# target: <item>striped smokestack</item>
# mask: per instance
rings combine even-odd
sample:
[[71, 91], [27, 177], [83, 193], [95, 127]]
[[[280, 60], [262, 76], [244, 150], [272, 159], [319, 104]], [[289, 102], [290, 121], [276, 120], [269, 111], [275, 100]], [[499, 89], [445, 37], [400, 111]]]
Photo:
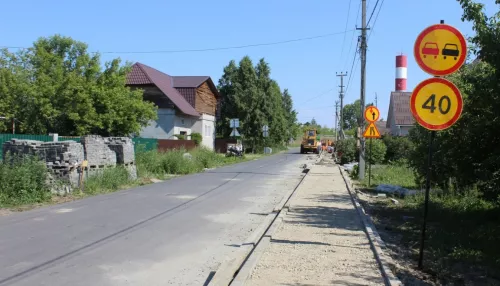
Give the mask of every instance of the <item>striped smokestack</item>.
[[407, 58], [405, 55], [401, 54], [401, 55], [396, 56], [396, 72], [395, 87], [395, 91], [406, 91], [407, 85]]

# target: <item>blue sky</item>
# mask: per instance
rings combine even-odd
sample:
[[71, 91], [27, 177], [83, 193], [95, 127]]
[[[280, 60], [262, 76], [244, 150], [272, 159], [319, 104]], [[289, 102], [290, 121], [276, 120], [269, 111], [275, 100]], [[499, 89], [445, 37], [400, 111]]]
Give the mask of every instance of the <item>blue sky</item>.
[[[317, 0], [313, 1], [293, 0], [258, 0], [238, 1], [232, 0], [194, 1], [185, 0], [99, 1], [95, 0], [79, 1], [4, 1], [2, 5], [3, 14], [0, 18], [0, 46], [29, 46], [39, 37], [58, 33], [88, 43], [90, 50], [104, 52], [139, 51], [163, 51], [225, 47], [274, 42], [341, 32], [354, 29], [360, 26], [360, 0]], [[270, 65], [273, 78], [278, 81], [282, 89], [288, 88], [293, 97], [299, 120], [305, 122], [314, 118], [322, 125], [334, 126], [334, 103], [338, 98], [340, 79], [335, 76], [335, 72], [350, 72], [359, 30], [343, 34], [283, 44], [236, 49], [202, 52], [168, 53], [130, 53], [102, 54], [102, 60], [109, 60], [118, 56], [124, 60], [146, 64], [172, 75], [209, 75], [216, 83], [222, 74], [223, 67], [232, 59], [239, 60], [247, 54], [256, 62], [263, 57]], [[376, 92], [382, 119], [387, 117], [390, 92], [394, 89], [395, 67], [395, 56], [404, 52], [408, 57], [408, 90], [412, 90], [419, 82], [429, 76], [419, 69], [413, 57], [412, 48], [415, 40], [420, 31], [442, 19], [459, 29], [466, 36], [472, 34], [471, 24], [461, 22], [462, 9], [456, 0], [384, 0], [379, 16], [375, 13], [370, 24], [372, 29], [368, 44], [367, 67], [367, 102], [373, 101]], [[357, 62], [352, 73], [350, 82], [345, 99], [346, 104], [360, 97], [360, 66]], [[377, 0], [367, 0], [369, 16]], [[487, 0], [487, 10], [492, 12], [495, 7], [494, 0]]]

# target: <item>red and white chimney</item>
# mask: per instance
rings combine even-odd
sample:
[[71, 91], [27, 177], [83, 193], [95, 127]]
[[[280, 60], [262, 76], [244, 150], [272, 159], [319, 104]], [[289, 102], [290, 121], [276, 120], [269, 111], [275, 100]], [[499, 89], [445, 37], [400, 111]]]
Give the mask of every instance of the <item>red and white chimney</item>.
[[406, 91], [407, 85], [407, 58], [405, 55], [401, 54], [401, 55], [396, 56], [396, 72], [395, 87], [395, 91]]

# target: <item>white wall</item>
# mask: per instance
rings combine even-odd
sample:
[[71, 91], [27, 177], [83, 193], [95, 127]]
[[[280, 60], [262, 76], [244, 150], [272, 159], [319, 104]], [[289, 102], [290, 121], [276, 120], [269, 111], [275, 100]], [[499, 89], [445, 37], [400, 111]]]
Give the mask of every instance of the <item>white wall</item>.
[[202, 114], [195, 124], [194, 124], [192, 129], [194, 133], [195, 132], [200, 133], [202, 136], [202, 146], [204, 146], [212, 150], [214, 150], [215, 138], [215, 116], [210, 115], [206, 114]]
[[157, 111], [158, 119], [154, 121], [149, 122], [148, 126], [142, 128], [139, 136], [143, 138], [168, 139], [172, 139], [174, 132], [174, 126], [175, 110], [166, 108], [159, 108]]
[[[173, 134], [175, 135], [179, 135], [181, 131], [182, 132], [187, 132], [185, 133], [189, 136], [185, 138], [190, 140], [190, 136], [193, 131], [192, 132], [193, 125], [197, 122], [196, 118], [187, 116], [182, 116], [184, 115], [177, 114], [175, 117], [175, 121]], [[177, 139], [177, 137], [173, 136], [175, 137], [171, 139]]]

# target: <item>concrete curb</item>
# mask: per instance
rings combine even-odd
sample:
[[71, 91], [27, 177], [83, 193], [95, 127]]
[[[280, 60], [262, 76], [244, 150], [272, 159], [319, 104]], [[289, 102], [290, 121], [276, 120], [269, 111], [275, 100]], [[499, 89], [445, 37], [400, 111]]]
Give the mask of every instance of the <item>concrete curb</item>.
[[356, 193], [353, 190], [353, 184], [345, 173], [339, 165], [339, 169], [343, 178], [353, 203], [363, 223], [365, 230], [365, 232], [370, 242], [370, 244], [380, 268], [385, 284], [389, 286], [403, 285], [399, 279], [394, 275], [389, 266], [389, 264], [393, 264], [392, 259], [389, 255], [384, 254], [384, 249], [387, 249], [385, 244], [378, 233], [374, 224], [370, 216], [366, 213], [364, 209], [360, 203]]
[[[264, 246], [270, 244], [271, 237], [267, 234], [272, 234], [277, 228], [274, 223], [281, 224], [283, 216], [285, 215], [284, 206], [287, 205], [307, 175], [305, 174], [294, 189], [286, 193], [278, 205], [276, 205], [271, 214], [268, 214], [264, 220], [242, 244], [238, 250], [229, 257], [225, 259], [217, 269], [215, 274], [207, 285], [208, 286], [226, 286], [239, 276], [241, 277], [245, 277], [245, 279], [239, 278], [238, 283], [243, 283], [254, 268], [263, 252], [261, 253], [255, 253], [257, 249], [265, 250]], [[240, 273], [247, 273], [247, 275], [240, 275]], [[238, 286], [243, 284], [234, 284]], [[320, 159], [316, 159], [316, 163]]]

